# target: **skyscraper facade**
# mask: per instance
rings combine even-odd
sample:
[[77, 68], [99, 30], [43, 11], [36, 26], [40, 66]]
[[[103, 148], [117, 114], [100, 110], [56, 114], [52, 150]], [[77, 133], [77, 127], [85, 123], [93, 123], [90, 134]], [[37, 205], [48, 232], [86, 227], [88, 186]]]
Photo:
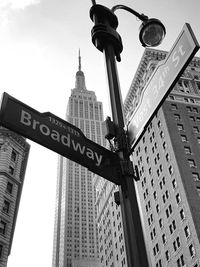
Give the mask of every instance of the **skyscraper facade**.
[[[148, 257], [149, 266], [158, 267], [166, 266], [173, 267], [189, 266], [200, 267], [200, 229], [199, 225], [200, 217], [200, 165], [199, 161], [200, 151], [200, 58], [195, 57], [190, 63], [160, 109], [156, 113], [135, 148], [132, 155], [133, 163], [138, 166], [140, 180], [135, 183]], [[117, 186], [97, 176], [95, 181], [98, 230], [99, 236], [99, 253], [101, 266], [127, 266], [120, 206], [115, 203], [114, 192], [118, 191]], [[167, 52], [148, 48], [144, 53], [138, 67], [124, 103], [124, 109], [127, 123], [139, 103], [143, 90], [158, 62], [165, 59]]]
[[97, 223], [98, 227], [99, 252], [100, 266], [103, 267], [126, 267], [127, 265], [126, 251], [125, 247], [123, 227], [121, 210], [121, 206], [116, 203], [117, 202], [114, 196], [115, 192], [118, 192], [118, 186], [102, 178], [103, 177], [96, 176], [95, 182], [96, 194]]
[[29, 151], [30, 146], [25, 140], [24, 138], [6, 129], [7, 128], [0, 127], [0, 267], [6, 267], [7, 265], [8, 257], [11, 251], [12, 242], [15, 228], [18, 211], [20, 200], [25, 174]]
[[[200, 58], [195, 57], [190, 63], [159, 110], [157, 112], [145, 131], [134, 150], [133, 157], [133, 162], [138, 166], [140, 178], [136, 185], [140, 207], [146, 244], [150, 266], [160, 267], [165, 266], [185, 266], [196, 267], [200, 266], [200, 160]], [[144, 53], [136, 73], [125, 101], [125, 111], [127, 122], [139, 103], [143, 89], [158, 62], [164, 59], [167, 53], [163, 51], [150, 49], [146, 49]]]
[[[94, 187], [93, 174], [87, 169], [74, 162], [63, 157], [59, 157], [57, 187], [55, 222], [53, 252], [53, 267], [78, 267], [99, 266], [98, 253], [98, 248], [97, 229], [95, 219], [96, 214], [95, 203], [96, 196]], [[98, 101], [94, 92], [86, 89], [84, 74], [81, 69], [81, 58], [79, 53], [79, 66], [76, 75], [76, 79], [75, 88], [71, 90], [71, 95], [69, 99], [67, 107], [66, 120], [77, 127], [81, 129], [85, 136], [95, 142], [101, 145], [105, 145], [104, 136], [102, 127], [103, 115], [103, 108], [102, 103]], [[81, 147], [76, 149], [82, 149]]]

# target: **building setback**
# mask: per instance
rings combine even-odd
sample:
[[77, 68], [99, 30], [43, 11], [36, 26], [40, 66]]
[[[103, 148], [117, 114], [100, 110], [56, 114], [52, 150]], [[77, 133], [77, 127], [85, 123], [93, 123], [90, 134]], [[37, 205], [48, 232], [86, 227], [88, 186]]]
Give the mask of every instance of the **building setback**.
[[7, 128], [0, 127], [0, 267], [6, 267], [7, 265], [8, 257], [11, 251], [12, 242], [15, 228], [18, 211], [23, 185], [30, 146], [25, 140], [24, 138], [6, 129]]
[[[149, 265], [157, 267], [166, 266], [185, 266], [196, 267], [200, 266], [200, 160], [200, 59], [195, 57], [191, 62], [183, 74], [162, 106], [158, 111], [146, 129], [144, 134], [134, 149], [133, 160], [137, 165], [139, 169], [140, 181], [136, 182], [137, 192], [141, 210], [145, 238], [149, 261]], [[156, 65], [159, 61], [164, 59], [167, 53], [163, 51], [150, 49], [146, 49], [144, 53], [136, 73], [125, 101], [125, 111], [127, 122], [133, 112], [139, 101], [141, 93], [145, 85]]]
[[[95, 219], [96, 212], [94, 202], [95, 204], [95, 193], [93, 175], [89, 170], [63, 157], [59, 157], [56, 202], [53, 253], [53, 267], [72, 267], [99, 266], [97, 230]], [[76, 79], [75, 88], [71, 90], [71, 95], [68, 102], [66, 118], [67, 121], [81, 129], [85, 136], [95, 142], [101, 145], [105, 145], [104, 135], [102, 130], [103, 112], [103, 108], [102, 103], [97, 101], [95, 93], [86, 89], [84, 74], [81, 69], [81, 59], [79, 53], [79, 68], [76, 74]]]

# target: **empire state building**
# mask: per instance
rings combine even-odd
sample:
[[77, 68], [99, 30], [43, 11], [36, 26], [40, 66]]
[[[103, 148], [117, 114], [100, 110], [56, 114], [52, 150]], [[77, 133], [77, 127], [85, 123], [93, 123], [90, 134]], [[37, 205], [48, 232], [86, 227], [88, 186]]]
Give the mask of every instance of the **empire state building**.
[[[58, 164], [57, 190], [56, 199], [55, 224], [54, 233], [53, 256], [53, 267], [95, 267], [99, 266], [98, 253], [97, 226], [96, 228], [95, 217], [96, 212], [95, 207], [95, 191], [93, 181], [93, 173], [84, 167], [72, 161], [60, 156]], [[71, 90], [71, 95], [68, 102], [66, 116], [66, 120], [77, 127], [81, 129], [85, 136], [95, 142], [101, 145], [105, 145], [104, 137], [102, 128], [103, 114], [103, 110], [102, 103], [98, 101], [94, 92], [86, 89], [84, 72], [81, 69], [81, 62], [80, 51], [79, 54], [79, 64], [76, 76], [75, 88]]]

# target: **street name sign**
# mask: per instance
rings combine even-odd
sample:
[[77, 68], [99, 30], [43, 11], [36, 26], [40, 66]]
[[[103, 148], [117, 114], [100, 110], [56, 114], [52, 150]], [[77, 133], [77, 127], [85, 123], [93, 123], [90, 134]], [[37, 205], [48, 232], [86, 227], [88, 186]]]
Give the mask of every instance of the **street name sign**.
[[0, 111], [0, 125], [1, 125], [45, 147], [50, 149], [67, 158], [78, 163], [87, 168], [94, 173], [99, 175], [116, 184], [120, 184], [119, 171], [119, 167], [120, 165], [118, 155], [90, 140], [86, 138], [81, 130], [73, 125], [49, 112], [41, 113], [14, 98], [6, 93], [3, 93]]
[[191, 28], [187, 22], [183, 28], [181, 32], [170, 51], [167, 55], [164, 61], [159, 62], [146, 85], [143, 90], [139, 103], [131, 117], [128, 123], [128, 132], [131, 148], [132, 151], [135, 146], [139, 141], [149, 122], [162, 104], [181, 75], [199, 48], [199, 45]]

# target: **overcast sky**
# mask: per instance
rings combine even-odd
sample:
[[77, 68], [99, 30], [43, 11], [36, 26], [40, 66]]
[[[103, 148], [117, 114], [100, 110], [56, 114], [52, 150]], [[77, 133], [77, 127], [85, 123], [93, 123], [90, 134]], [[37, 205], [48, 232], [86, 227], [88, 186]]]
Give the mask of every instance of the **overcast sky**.
[[[75, 84], [75, 75], [78, 68], [78, 49], [81, 48], [82, 68], [86, 77], [86, 85], [88, 90], [95, 90], [98, 100], [104, 102], [104, 114], [109, 116], [109, 100], [107, 96], [107, 86], [103, 54], [92, 45], [90, 33], [93, 24], [89, 17], [89, 10], [92, 2], [88, 0], [75, 1], [67, 0], [0, 0], [0, 87], [1, 93], [5, 91], [16, 98], [41, 112], [49, 111], [62, 118], [65, 116], [67, 101], [71, 91]], [[28, 140], [31, 145], [30, 153], [25, 180], [11, 254], [8, 263], [8, 267], [46, 267], [51, 266], [53, 238], [54, 210], [56, 184], [57, 154]], [[190, 23], [197, 38], [200, 43], [200, 20], [199, 16], [200, 4], [199, 0], [170, 0], [166, 1], [154, 0], [117, 1], [113, 0], [107, 1], [96, 2], [110, 8], [117, 4], [123, 4], [149, 16], [159, 18], [164, 24], [167, 31], [166, 38], [158, 49], [169, 50], [180, 32], [185, 22]], [[139, 43], [138, 37], [140, 22], [131, 14], [119, 9], [116, 13], [119, 19], [118, 31], [123, 39], [124, 50], [121, 55], [123, 60], [119, 65], [119, 75], [123, 97], [124, 99], [144, 50]]]

